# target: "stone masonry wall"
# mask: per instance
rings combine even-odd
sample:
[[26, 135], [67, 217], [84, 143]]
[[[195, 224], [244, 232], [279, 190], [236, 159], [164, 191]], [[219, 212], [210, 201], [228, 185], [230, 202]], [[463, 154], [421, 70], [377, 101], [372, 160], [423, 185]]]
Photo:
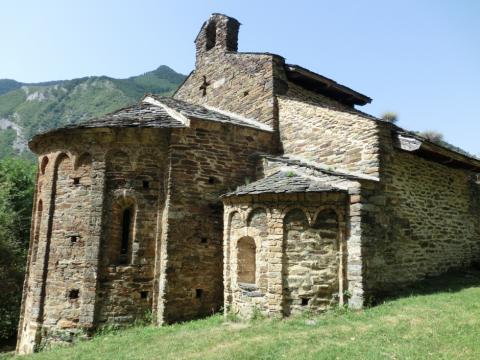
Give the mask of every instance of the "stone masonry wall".
[[163, 262], [165, 277], [161, 280], [159, 297], [164, 298], [162, 319], [167, 322], [182, 320], [209, 314], [223, 306], [222, 257], [223, 208], [219, 196], [255, 177], [255, 152], [269, 152], [272, 141], [272, 133], [225, 124], [192, 120], [189, 128], [175, 130], [172, 135], [169, 153], [170, 169], [170, 177], [168, 185], [167, 210], [168, 218], [164, 219], [165, 236], [168, 240], [162, 253], [167, 255]]
[[391, 148], [386, 154], [382, 177], [384, 206], [382, 213], [371, 219], [378, 224], [377, 236], [373, 242], [367, 243], [366, 256], [366, 284], [372, 295], [393, 291], [429, 276], [438, 275], [449, 270], [469, 266], [473, 261], [480, 261], [480, 198], [479, 186], [475, 181], [475, 174], [469, 171], [449, 167], [420, 157], [416, 155]]
[[[133, 323], [136, 319], [144, 319], [152, 310], [152, 303], [155, 299], [154, 288], [154, 281], [156, 254], [156, 245], [161, 233], [159, 217], [163, 207], [165, 181], [168, 175], [166, 166], [167, 148], [166, 139], [158, 138], [154, 144], [135, 145], [137, 154], [132, 154], [125, 144], [119, 144], [109, 150], [106, 156], [106, 179], [107, 183], [106, 210], [106, 224], [99, 277], [99, 286], [98, 325], [106, 323], [118, 325]], [[122, 253], [123, 215], [127, 208], [130, 213], [129, 237], [127, 250]]]
[[[144, 309], [152, 309], [153, 293], [153, 269], [158, 268], [154, 251], [162, 226], [157, 221], [157, 212], [162, 209], [158, 201], [163, 199], [163, 178], [166, 169], [161, 169], [166, 152], [167, 132], [155, 130], [97, 129], [93, 130], [73, 131], [52, 135], [39, 147], [39, 170], [36, 188], [36, 198], [28, 274], [25, 285], [17, 348], [19, 353], [29, 353], [42, 344], [49, 345], [55, 342], [69, 342], [80, 336], [89, 336], [100, 322], [109, 320], [120, 323], [126, 309], [130, 313], [127, 322], [144, 315]], [[115, 237], [105, 236], [112, 224], [118, 223], [114, 209], [115, 199], [135, 199], [137, 204], [137, 218], [131, 249], [131, 266], [107, 270], [105, 261], [105, 242]], [[115, 172], [118, 168], [110, 166], [108, 153], [117, 153], [122, 148], [128, 158], [128, 172]], [[140, 293], [148, 287], [145, 299]], [[143, 187], [146, 180], [150, 181], [148, 189]], [[107, 307], [109, 303], [114, 303], [115, 307]], [[143, 206], [148, 206], [149, 211], [144, 211]]]
[[[174, 96], [177, 99], [183, 100], [202, 105], [208, 105], [221, 110], [235, 113], [261, 122], [273, 127], [275, 126], [274, 109], [274, 76], [275, 68], [280, 60], [270, 55], [231, 53], [227, 53], [219, 49], [212, 49], [207, 59], [200, 62]], [[204, 92], [201, 88], [205, 81], [209, 84]]]
[[[279, 316], [288, 315], [306, 310], [315, 311], [323, 311], [339, 301], [340, 292], [347, 284], [345, 265], [347, 260], [345, 237], [346, 226], [345, 219], [346, 193], [330, 193], [288, 194], [281, 195], [266, 194], [225, 199], [224, 270], [225, 312], [231, 311], [243, 317], [251, 317], [256, 310], [268, 315]], [[255, 282], [251, 284], [243, 284], [239, 278], [239, 273], [244, 265], [240, 263], [243, 253], [242, 243], [247, 237], [255, 241]]]
[[379, 171], [379, 158], [380, 148], [377, 122], [358, 111], [323, 96], [304, 89], [292, 83], [288, 83], [288, 93], [278, 97], [280, 136], [284, 154], [301, 156], [309, 160], [348, 170], [378, 177]]
[[[91, 211], [90, 192], [92, 178], [91, 157], [88, 153], [81, 156], [75, 172], [73, 161], [65, 154], [58, 159], [58, 167], [55, 185], [55, 206], [53, 214], [51, 235], [46, 239], [49, 243], [48, 267], [46, 273], [45, 301], [43, 307], [43, 331], [49, 335], [43, 339], [57, 340], [56, 329], [75, 328], [79, 322], [81, 313], [80, 306], [80, 294], [85, 268], [85, 245], [89, 240], [89, 227], [84, 218], [85, 213]], [[58, 340], [62, 340], [63, 335], [60, 331]]]

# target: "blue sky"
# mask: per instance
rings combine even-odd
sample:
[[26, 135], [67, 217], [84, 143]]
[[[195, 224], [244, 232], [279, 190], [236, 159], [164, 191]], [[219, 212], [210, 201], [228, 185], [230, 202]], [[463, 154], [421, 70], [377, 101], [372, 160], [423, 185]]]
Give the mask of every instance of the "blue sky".
[[212, 12], [221, 12], [236, 18], [242, 23], [239, 40], [239, 51], [267, 51], [284, 56], [288, 62], [301, 65], [374, 98], [372, 104], [361, 109], [377, 116], [386, 111], [393, 111], [399, 114], [399, 125], [414, 130], [433, 129], [444, 133], [446, 140], [475, 154], [480, 153], [480, 1], [472, 0], [361, 1], [255, 0], [156, 0], [76, 0], [4, 0], [0, 7], [0, 27], [1, 35], [0, 78], [12, 78], [19, 81], [32, 82], [96, 75], [126, 77], [152, 70], [163, 63], [186, 75], [194, 66], [194, 39], [200, 27]]

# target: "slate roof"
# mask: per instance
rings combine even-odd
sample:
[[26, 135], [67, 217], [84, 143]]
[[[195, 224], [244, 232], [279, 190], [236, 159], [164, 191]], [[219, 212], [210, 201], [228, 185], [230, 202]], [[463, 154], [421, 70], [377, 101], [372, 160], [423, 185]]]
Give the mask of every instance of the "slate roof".
[[162, 128], [172, 128], [185, 127], [185, 124], [174, 118], [162, 107], [142, 102], [116, 111], [98, 118], [94, 118], [84, 122], [76, 124], [71, 124], [64, 127], [65, 129], [78, 128], [120, 127], [139, 127]]
[[344, 191], [316, 180], [291, 171], [283, 171], [281, 170], [265, 178], [243, 186], [238, 187], [235, 191], [226, 194], [221, 197], [227, 197], [241, 195], [251, 195], [267, 193], [273, 193], [277, 194], [286, 193], [321, 192]]
[[[187, 118], [193, 118], [254, 128], [259, 130], [268, 131], [273, 131], [269, 126], [253, 120], [245, 118], [239, 115], [227, 113], [222, 111], [202, 106], [171, 98], [152, 95], [147, 95], [144, 100], [134, 105], [126, 107], [100, 117], [90, 119], [81, 123], [71, 124], [35, 135], [30, 142], [32, 144], [42, 136], [48, 134], [70, 129], [105, 128], [178, 128], [187, 127], [186, 122]], [[149, 98], [153, 99], [156, 104], [145, 100]]]
[[147, 95], [147, 97], [151, 97], [157, 101], [189, 118], [194, 118], [207, 120], [225, 123], [229, 123], [237, 125], [256, 128], [258, 129], [272, 131], [272, 130], [269, 126], [252, 119], [248, 119], [236, 114], [228, 113], [221, 110], [194, 104], [184, 101], [167, 97], [160, 96], [152, 94]]

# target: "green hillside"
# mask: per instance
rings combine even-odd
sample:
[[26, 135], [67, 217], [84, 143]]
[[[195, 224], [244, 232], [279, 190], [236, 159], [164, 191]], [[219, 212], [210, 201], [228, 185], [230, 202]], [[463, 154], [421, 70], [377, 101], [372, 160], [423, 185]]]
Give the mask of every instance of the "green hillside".
[[385, 302], [380, 305], [358, 312], [339, 310], [316, 316], [306, 313], [302, 316], [285, 320], [256, 319], [248, 322], [226, 321], [220, 314], [207, 319], [157, 328], [153, 327], [137, 327], [115, 333], [105, 333], [88, 342], [82, 342], [72, 347], [50, 350], [24, 358], [34, 360], [75, 359], [287, 359], [480, 359], [480, 273], [476, 271], [453, 274], [432, 280], [397, 299]]
[[8, 79], [0, 79], [0, 95], [4, 95], [3, 94], [21, 87], [23, 85], [22, 84], [14, 80]]
[[19, 83], [13, 80], [0, 80], [0, 158], [13, 155], [29, 155], [25, 147], [27, 139], [31, 138], [36, 133], [71, 123], [75, 123], [108, 113], [122, 107], [135, 103], [146, 93], [170, 95], [186, 77], [165, 66], [161, 66], [156, 70], [125, 79], [116, 79], [104, 76], [98, 77], [88, 77], [70, 80], [33, 84], [27, 84]]

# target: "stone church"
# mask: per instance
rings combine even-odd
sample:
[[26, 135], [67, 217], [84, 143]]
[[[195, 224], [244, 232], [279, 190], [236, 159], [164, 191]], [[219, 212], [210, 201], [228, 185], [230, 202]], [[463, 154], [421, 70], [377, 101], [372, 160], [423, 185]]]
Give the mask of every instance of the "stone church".
[[149, 316], [158, 325], [205, 316], [224, 309], [245, 317], [257, 310], [269, 316], [286, 316], [306, 310], [321, 311], [338, 303], [359, 309], [375, 297], [451, 269], [465, 267], [480, 260], [480, 201], [478, 179], [480, 160], [428, 140], [356, 109], [372, 101], [369, 97], [303, 67], [286, 63], [283, 57], [268, 53], [243, 53], [237, 51], [239, 21], [221, 14], [213, 14], [203, 25], [196, 39], [196, 67], [171, 99], [148, 94], [139, 103], [99, 118], [36, 135], [28, 144], [39, 160], [27, 274], [23, 294], [17, 351], [23, 354], [45, 345], [89, 336], [98, 328], [107, 324], [124, 325]]

